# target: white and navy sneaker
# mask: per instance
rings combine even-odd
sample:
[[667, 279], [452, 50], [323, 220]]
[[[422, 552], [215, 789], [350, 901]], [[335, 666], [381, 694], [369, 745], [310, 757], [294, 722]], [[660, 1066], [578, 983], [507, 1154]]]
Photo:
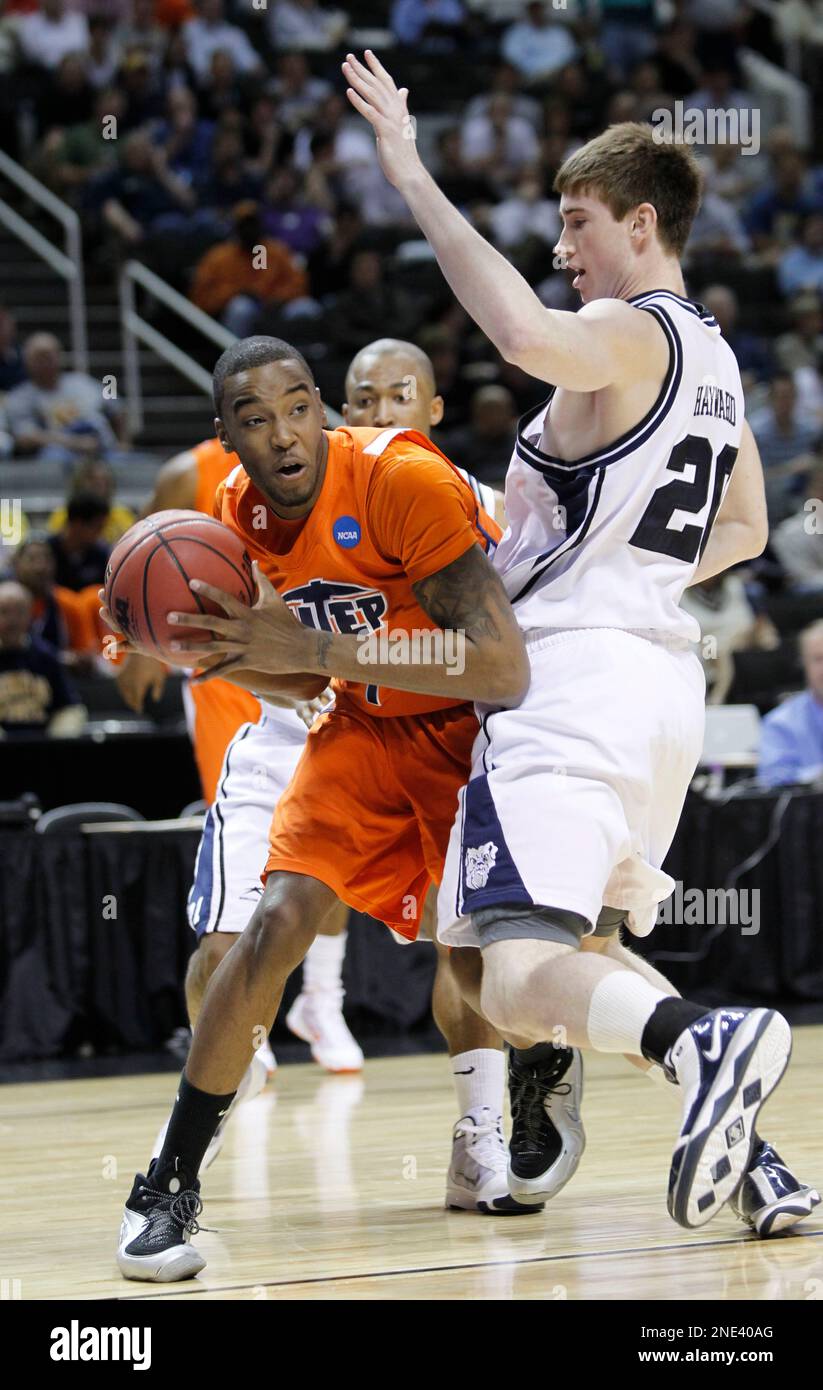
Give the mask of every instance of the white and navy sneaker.
[[[243, 1076], [231, 1104], [223, 1116], [205, 1152], [201, 1165], [201, 1171], [209, 1168], [223, 1147], [229, 1122], [239, 1105], [257, 1096], [264, 1088], [270, 1075], [264, 1051], [261, 1046], [254, 1054], [250, 1064]], [[155, 1159], [161, 1154], [169, 1123], [167, 1119], [156, 1136], [152, 1152]]]
[[545, 1060], [527, 1065], [512, 1048], [509, 1052], [509, 1087], [512, 1124], [508, 1178], [509, 1191], [522, 1203], [541, 1204], [557, 1195], [575, 1173], [585, 1148], [585, 1133], [580, 1114], [583, 1090], [583, 1063], [579, 1048], [552, 1047]]
[[293, 1034], [310, 1045], [313, 1059], [329, 1073], [349, 1073], [362, 1071], [364, 1059], [363, 1052], [348, 1028], [342, 1012], [343, 990], [338, 989], [299, 994], [285, 1018], [286, 1025]]
[[502, 1118], [489, 1107], [483, 1107], [460, 1118], [454, 1129], [452, 1156], [447, 1178], [446, 1206], [451, 1209], [474, 1210], [489, 1215], [532, 1215], [542, 1208], [533, 1205], [524, 1205], [514, 1199], [509, 1192], [507, 1180], [508, 1154], [502, 1128]]
[[191, 1278], [204, 1268], [206, 1261], [189, 1243], [191, 1236], [201, 1230], [196, 1221], [202, 1210], [199, 1181], [195, 1181], [191, 1187], [175, 1193], [159, 1190], [152, 1184], [152, 1174], [156, 1165], [153, 1159], [147, 1176], [138, 1173], [125, 1207], [120, 1231], [117, 1261], [120, 1271], [125, 1278], [155, 1282], [172, 1282]]
[[673, 1156], [669, 1178], [668, 1209], [673, 1219], [686, 1228], [696, 1228], [708, 1222], [734, 1194], [751, 1163], [758, 1111], [784, 1075], [791, 1051], [791, 1034], [787, 1021], [776, 1011], [760, 1008], [720, 1008], [708, 1013], [685, 1029], [667, 1053], [663, 1067], [675, 1076], [683, 1091], [683, 1122]]
[[807, 1217], [821, 1201], [820, 1194], [813, 1188], [798, 1181], [769, 1142], [757, 1138], [752, 1160], [742, 1183], [730, 1201], [730, 1207], [757, 1235], [763, 1238], [792, 1227]]

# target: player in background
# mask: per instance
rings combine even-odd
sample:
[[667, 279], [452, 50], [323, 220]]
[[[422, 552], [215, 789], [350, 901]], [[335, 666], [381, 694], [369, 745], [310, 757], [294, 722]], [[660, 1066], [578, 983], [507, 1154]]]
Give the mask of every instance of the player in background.
[[[285, 1019], [292, 1033], [309, 1043], [315, 1060], [329, 1072], [360, 1071], [364, 1055], [344, 1020], [342, 971], [347, 939], [348, 910], [342, 906], [330, 913], [304, 961], [302, 990]], [[226, 836], [219, 805], [226, 795], [226, 751], [239, 729], [256, 724], [261, 715], [260, 701], [250, 692], [229, 681], [215, 679], [200, 685], [186, 680], [183, 689], [184, 707], [207, 810], [203, 835], [219, 860]], [[212, 516], [217, 487], [240, 460], [226, 452], [214, 437], [168, 460], [159, 471], [153, 494], [142, 515], [173, 509], [196, 510]], [[222, 932], [213, 934], [193, 886], [188, 913], [198, 935], [198, 947], [190, 958], [185, 985], [189, 1023], [194, 1026], [208, 980], [247, 921], [249, 900], [232, 914], [228, 905], [221, 915]], [[117, 673], [117, 684], [127, 705], [140, 714], [148, 697], [161, 698], [169, 672], [164, 662], [143, 653], [129, 652]], [[274, 758], [277, 769], [292, 768], [307, 731], [304, 720], [313, 714], [306, 704], [300, 713], [270, 704], [266, 716], [270, 737], [281, 745]], [[267, 1039], [258, 1048], [239, 1092], [239, 1099], [250, 1099], [258, 1093], [277, 1065]], [[266, 769], [261, 765], [250, 774], [266, 782]], [[223, 1137], [223, 1131], [208, 1156], [213, 1161]], [[258, 869], [251, 878], [259, 892]], [[239, 893], [250, 887], [244, 882]]]
[[253, 1055], [256, 1034], [270, 1028], [284, 984], [312, 941], [318, 923], [339, 898], [414, 940], [430, 883], [438, 880], [457, 799], [477, 730], [469, 695], [510, 704], [521, 700], [528, 665], [511, 609], [487, 557], [501, 530], [479, 505], [470, 486], [429, 440], [413, 431], [343, 428], [329, 431], [310, 369], [295, 347], [260, 336], [237, 343], [221, 356], [213, 374], [218, 438], [243, 461], [219, 488], [216, 511], [244, 540], [254, 563], [259, 596], [251, 608], [195, 580], [194, 590], [214, 596], [227, 616], [204, 619], [213, 641], [191, 642], [187, 615], [168, 615], [180, 627], [180, 652], [261, 694], [313, 698], [333, 675], [336, 704], [314, 724], [293, 778], [278, 803], [272, 825], [263, 897], [249, 925], [209, 983], [161, 1153], [145, 1177], [138, 1173], [124, 1213], [118, 1260], [126, 1277], [163, 1281], [190, 1277], [205, 1262], [188, 1244], [200, 1207], [198, 1172], [209, 1144]]
[[[521, 420], [505, 492], [509, 530], [494, 557], [527, 642], [532, 676], [528, 693], [515, 709], [483, 701], [471, 777], [460, 798], [439, 899], [439, 939], [481, 950], [480, 982], [475, 950], [465, 955], [463, 973], [474, 978], [484, 1014], [518, 1044], [513, 1066], [533, 1099], [522, 1108], [534, 1136], [528, 1172], [512, 1163], [512, 1193], [535, 1193], [552, 1159], [540, 1150], [543, 1075], [552, 1068], [552, 1039], [645, 1058], [682, 1086], [683, 1118], [669, 1173], [669, 1212], [685, 1227], [703, 1225], [747, 1184], [762, 1147], [754, 1129], [759, 1108], [783, 1076], [792, 1047], [787, 1023], [772, 1009], [715, 1009], [673, 997], [622, 959], [620, 925], [645, 935], [674, 884], [661, 870], [702, 745], [705, 685], [691, 644], [700, 634], [678, 605], [685, 586], [760, 553], [768, 535], [762, 473], [744, 411], [738, 366], [710, 313], [686, 299], [679, 259], [700, 200], [700, 171], [687, 149], [658, 141], [652, 127], [626, 123], [611, 128], [568, 158], [557, 177], [563, 231], [555, 251], [574, 273], [584, 306], [577, 314], [546, 309], [519, 273], [451, 206], [419, 159], [406, 96], [369, 50], [363, 63], [350, 54], [343, 66], [350, 103], [373, 125], [382, 171], [403, 194], [458, 300], [506, 359], [551, 386], [549, 400]], [[581, 950], [582, 938], [593, 935], [599, 950]]]

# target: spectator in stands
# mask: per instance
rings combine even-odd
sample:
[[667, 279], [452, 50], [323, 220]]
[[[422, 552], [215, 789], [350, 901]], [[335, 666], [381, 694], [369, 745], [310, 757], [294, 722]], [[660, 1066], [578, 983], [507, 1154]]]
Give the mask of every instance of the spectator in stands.
[[140, 245], [150, 234], [168, 230], [185, 229], [189, 224], [186, 217], [194, 208], [196, 195], [186, 182], [169, 168], [163, 148], [153, 145], [148, 130], [143, 129], [131, 132], [124, 142], [119, 166], [96, 182], [94, 192], [96, 201], [101, 208], [104, 222], [126, 246]]
[[69, 736], [80, 732], [86, 719], [86, 713], [71, 685], [55, 651], [30, 633], [32, 600], [25, 588], [15, 581], [0, 582], [0, 738], [41, 732], [54, 736]]
[[771, 177], [770, 181], [753, 196], [744, 213], [744, 224], [752, 239], [755, 249], [775, 260], [783, 249], [792, 243], [802, 221], [808, 214], [823, 209], [823, 202], [815, 193], [803, 154], [796, 148], [770, 146]]
[[685, 264], [692, 269], [699, 263], [714, 264], [720, 257], [727, 262], [737, 260], [749, 251], [749, 240], [740, 217], [732, 205], [716, 193], [705, 191], [698, 212], [694, 220], [684, 253]]
[[537, 240], [552, 249], [560, 232], [560, 221], [557, 201], [546, 196], [545, 180], [540, 165], [527, 171], [509, 195], [491, 208], [489, 218], [493, 240], [499, 248], [517, 255], [528, 241]]
[[328, 82], [311, 74], [305, 54], [298, 52], [284, 53], [278, 57], [275, 76], [267, 85], [267, 89], [277, 100], [279, 118], [288, 129], [294, 131], [312, 120], [318, 109], [330, 94], [331, 88]]
[[86, 122], [91, 118], [95, 103], [95, 90], [88, 76], [88, 60], [83, 54], [71, 53], [62, 58], [39, 95], [37, 103], [37, 116], [38, 128], [41, 134], [55, 127], [63, 127]]
[[775, 524], [790, 515], [797, 497], [805, 486], [805, 480], [815, 461], [813, 456], [821, 434], [820, 424], [798, 407], [797, 392], [793, 377], [789, 373], [779, 372], [772, 377], [769, 389], [769, 404], [753, 414], [749, 422], [759, 447], [763, 464], [770, 521]]
[[20, 21], [18, 30], [22, 54], [27, 62], [54, 71], [66, 55], [72, 53], [87, 53], [89, 46], [89, 34], [86, 16], [68, 9], [66, 0], [41, 0], [40, 8], [34, 12], [23, 16]]
[[169, 91], [166, 101], [166, 118], [157, 125], [153, 133], [154, 143], [163, 151], [164, 163], [169, 170], [191, 188], [205, 183], [209, 173], [214, 131], [213, 123], [198, 118], [197, 103], [191, 90], [178, 85]]
[[793, 295], [805, 290], [823, 292], [823, 206], [819, 211], [810, 213], [804, 218], [800, 232], [800, 243], [784, 252], [777, 264], [777, 279], [783, 295]]
[[35, 333], [24, 342], [23, 357], [29, 380], [9, 392], [5, 405], [10, 430], [14, 437], [17, 453], [36, 454], [40, 460], [74, 463], [78, 457], [98, 454], [127, 447], [126, 421], [119, 404], [104, 398], [101, 383], [85, 373], [62, 370], [61, 346], [53, 334]]
[[277, 52], [285, 49], [328, 53], [344, 40], [349, 22], [348, 14], [338, 9], [326, 9], [315, 0], [275, 0], [268, 8], [270, 43]]
[[510, 461], [518, 418], [514, 398], [505, 387], [490, 384], [479, 388], [471, 398], [471, 415], [469, 424], [448, 433], [443, 449], [457, 465], [469, 469], [479, 480], [501, 488]]
[[654, 47], [655, 9], [654, 0], [599, 0], [599, 11], [601, 22], [599, 37], [599, 45], [612, 72], [623, 79], [635, 64], [649, 55]]
[[706, 288], [700, 295], [703, 304], [715, 316], [722, 334], [734, 353], [737, 360], [745, 391], [757, 382], [768, 381], [775, 371], [775, 362], [768, 342], [758, 335], [738, 328], [739, 304], [737, 294], [727, 286], [716, 284]]
[[355, 252], [351, 263], [348, 287], [337, 298], [327, 317], [328, 338], [341, 355], [352, 355], [369, 342], [385, 334], [386, 326], [390, 326], [393, 334], [400, 338], [411, 338], [419, 323], [419, 308], [407, 292], [385, 277], [383, 259], [376, 250], [362, 249]]
[[731, 141], [716, 143], [701, 151], [700, 161], [704, 179], [704, 194], [711, 193], [721, 197], [742, 216], [743, 207], [760, 183], [757, 168], [758, 161], [750, 157], [741, 157], [741, 146]]
[[110, 548], [101, 540], [110, 509], [109, 503], [94, 492], [82, 492], [69, 498], [66, 511], [66, 520], [60, 531], [49, 536], [48, 541], [55, 559], [55, 583], [76, 592], [93, 585], [103, 585]]
[[490, 105], [497, 94], [502, 93], [510, 97], [512, 114], [525, 119], [538, 131], [541, 124], [541, 103], [537, 97], [528, 95], [522, 91], [520, 74], [512, 64], [500, 61], [495, 68], [490, 83], [467, 103], [464, 109], [464, 116], [487, 115]]
[[[83, 493], [92, 493], [105, 501], [109, 508], [101, 538], [110, 547], [137, 521], [133, 511], [115, 501], [116, 480], [113, 468], [102, 459], [94, 458], [83, 461], [76, 466], [69, 484], [68, 497]], [[48, 519], [47, 532], [58, 532], [63, 528], [67, 519], [67, 510], [65, 505], [54, 510]]]
[[797, 593], [820, 592], [823, 588], [823, 464], [814, 469], [809, 475], [804, 503], [771, 532], [771, 545], [785, 572], [791, 590]]
[[342, 201], [338, 207], [326, 240], [309, 257], [307, 267], [312, 297], [321, 303], [328, 301], [349, 281], [351, 264], [364, 230], [364, 225], [358, 207]]
[[182, 31], [188, 60], [200, 85], [205, 85], [209, 78], [213, 54], [217, 51], [225, 52], [231, 57], [236, 71], [244, 76], [262, 76], [264, 71], [261, 60], [245, 31], [225, 20], [223, 0], [197, 0], [198, 16], [186, 22]]
[[55, 583], [56, 563], [47, 532], [31, 531], [17, 547], [12, 560], [12, 577], [27, 590], [32, 600], [31, 635], [46, 643], [57, 652], [62, 662], [71, 667], [87, 668], [92, 662], [98, 646], [91, 600], [97, 592], [76, 592]]
[[190, 293], [191, 300], [206, 313], [220, 317], [224, 325], [241, 337], [249, 334], [263, 306], [281, 305], [305, 296], [308, 288], [307, 276], [284, 245], [266, 236], [262, 224], [259, 204], [247, 200], [235, 206], [233, 213], [234, 232], [230, 238], [207, 251], [196, 267]]
[[262, 194], [263, 183], [260, 172], [245, 158], [242, 137], [238, 131], [231, 129], [218, 130], [213, 141], [211, 155], [211, 166], [206, 178], [200, 189], [200, 200], [203, 207], [210, 208], [227, 217], [235, 206], [242, 202], [258, 201]]
[[792, 373], [804, 369], [820, 370], [823, 365], [823, 305], [817, 293], [802, 293], [791, 301], [788, 307], [791, 326], [789, 331], [778, 338], [775, 347], [775, 355], [780, 366], [784, 371]]
[[454, 52], [464, 37], [466, 13], [462, 0], [393, 0], [390, 13], [390, 28], [400, 44], [414, 47], [417, 53], [430, 54]]
[[734, 678], [733, 652], [752, 649], [773, 650], [780, 644], [779, 634], [771, 621], [764, 615], [757, 615], [748, 598], [743, 578], [737, 571], [723, 573], [687, 589], [681, 600], [681, 607], [700, 623], [701, 639], [697, 649], [707, 682], [707, 704], [719, 704], [724, 702]]
[[706, 112], [710, 110], [749, 112], [758, 104], [753, 94], [740, 86], [735, 85], [737, 76], [733, 66], [719, 57], [707, 63], [703, 70], [701, 86], [686, 97], [686, 104], [690, 110]]
[[[65, 200], [76, 203], [91, 180], [114, 166], [117, 159], [117, 140], [111, 137], [116, 131], [125, 106], [123, 94], [118, 88], [106, 88], [97, 94], [92, 118], [84, 123], [51, 130], [44, 139], [32, 164], [33, 172]], [[106, 125], [108, 118], [113, 118], [114, 125]]]
[[535, 164], [539, 160], [540, 149], [535, 131], [529, 122], [512, 114], [510, 97], [500, 92], [490, 104], [488, 114], [471, 117], [463, 124], [461, 144], [464, 165], [469, 171], [487, 176], [495, 185], [504, 185], [514, 180], [526, 168]]
[[0, 397], [26, 380], [26, 372], [20, 347], [17, 338], [17, 325], [13, 316], [5, 306], [0, 305]]
[[494, 201], [496, 194], [486, 174], [468, 169], [463, 156], [462, 136], [459, 126], [448, 126], [440, 132], [437, 139], [437, 182], [446, 197], [460, 208], [465, 209], [476, 203], [490, 203]]
[[97, 90], [109, 86], [115, 77], [121, 60], [122, 50], [119, 42], [115, 35], [115, 27], [111, 18], [104, 14], [91, 14], [88, 21], [90, 38], [88, 58], [88, 73], [91, 84]]
[[313, 203], [306, 195], [305, 184], [298, 171], [284, 164], [275, 169], [267, 183], [262, 211], [262, 222], [265, 234], [286, 246], [295, 255], [307, 258], [319, 247], [331, 228], [331, 220], [327, 211]]
[[547, 16], [545, 5], [539, 0], [534, 0], [526, 6], [524, 17], [505, 31], [501, 46], [501, 52], [506, 61], [513, 66], [528, 85], [536, 86], [546, 84], [550, 78], [567, 64], [574, 61], [578, 54], [578, 48], [573, 35], [568, 27]]
[[153, 121], [162, 119], [164, 113], [163, 76], [153, 65], [150, 55], [142, 49], [132, 49], [124, 55], [116, 80], [124, 96], [124, 110], [120, 125], [120, 133], [136, 131]]
[[654, 56], [662, 88], [675, 99], [684, 99], [693, 91], [699, 89], [702, 75], [701, 65], [696, 53], [696, 29], [679, 13], [662, 26], [657, 33], [657, 45]]
[[799, 640], [807, 686], [804, 691], [787, 699], [764, 717], [762, 728], [758, 779], [767, 786], [778, 786], [812, 781], [823, 776], [823, 621], [817, 621], [803, 631]]
[[156, 18], [154, 0], [132, 0], [131, 13], [130, 18], [118, 25], [113, 36], [120, 52], [125, 53], [133, 49], [140, 49], [147, 55], [151, 65], [158, 72], [162, 63], [168, 35]]

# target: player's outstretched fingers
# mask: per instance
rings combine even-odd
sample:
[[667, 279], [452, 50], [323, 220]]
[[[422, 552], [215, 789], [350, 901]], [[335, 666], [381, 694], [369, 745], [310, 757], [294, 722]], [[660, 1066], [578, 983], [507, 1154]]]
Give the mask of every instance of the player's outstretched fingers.
[[240, 617], [247, 615], [249, 607], [233, 596], [200, 579], [190, 579], [189, 588], [198, 595], [207, 597], [217, 603], [229, 616]]

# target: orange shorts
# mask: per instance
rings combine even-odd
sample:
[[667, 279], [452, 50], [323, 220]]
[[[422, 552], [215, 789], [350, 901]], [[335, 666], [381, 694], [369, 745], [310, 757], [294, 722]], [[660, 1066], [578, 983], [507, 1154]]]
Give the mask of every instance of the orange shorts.
[[466, 704], [424, 715], [372, 717], [339, 700], [337, 706], [314, 724], [290, 784], [278, 802], [270, 833], [270, 851], [263, 877], [278, 869], [309, 875], [327, 884], [344, 903], [381, 921], [410, 940], [415, 940], [430, 882], [439, 883], [457, 806], [458, 792], [468, 778], [472, 746], [478, 730], [476, 716]]

